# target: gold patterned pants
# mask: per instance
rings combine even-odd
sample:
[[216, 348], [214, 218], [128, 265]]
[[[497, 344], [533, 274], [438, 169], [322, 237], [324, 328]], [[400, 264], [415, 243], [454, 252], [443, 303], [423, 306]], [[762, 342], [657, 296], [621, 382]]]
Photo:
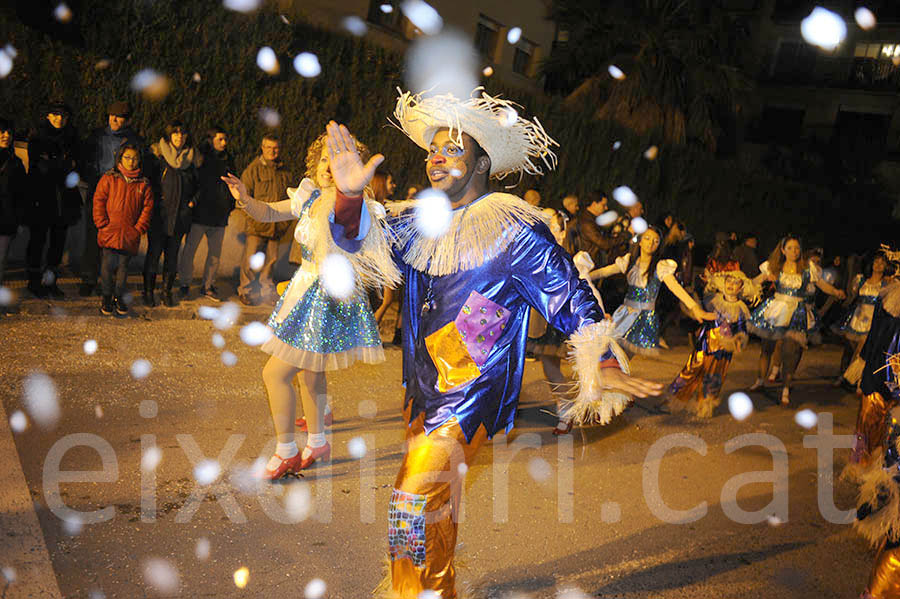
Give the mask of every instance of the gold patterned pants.
[[673, 382], [669, 385], [669, 406], [672, 411], [679, 411], [686, 410], [694, 412], [698, 417], [708, 418], [712, 416], [715, 409], [720, 403], [720, 392], [731, 361], [731, 353], [722, 352], [726, 357], [718, 357], [706, 354], [702, 349], [691, 353], [686, 364]]
[[879, 392], [875, 392], [864, 395], [861, 401], [856, 426], [856, 443], [851, 458], [852, 462], [867, 466], [872, 456], [878, 454], [877, 450], [882, 447], [889, 425], [890, 411], [896, 404], [892, 397], [885, 398]]
[[900, 547], [895, 544], [882, 546], [877, 555], [873, 569], [870, 575], [866, 591], [862, 594], [860, 599], [900, 599]]

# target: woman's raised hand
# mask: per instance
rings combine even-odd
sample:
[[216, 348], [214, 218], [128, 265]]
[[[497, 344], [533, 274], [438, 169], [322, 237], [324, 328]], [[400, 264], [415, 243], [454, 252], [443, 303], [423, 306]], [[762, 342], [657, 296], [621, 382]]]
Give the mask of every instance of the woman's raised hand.
[[339, 191], [348, 196], [358, 196], [362, 194], [363, 190], [373, 177], [377, 168], [384, 160], [384, 156], [376, 153], [364, 166], [356, 148], [356, 144], [347, 127], [332, 121], [326, 127], [327, 134], [326, 143], [329, 157], [331, 174]]
[[241, 207], [246, 204], [246, 200], [249, 196], [246, 186], [238, 177], [231, 173], [229, 173], [225, 176], [221, 176], [221, 180], [227, 184], [230, 192], [236, 201], [238, 206]]

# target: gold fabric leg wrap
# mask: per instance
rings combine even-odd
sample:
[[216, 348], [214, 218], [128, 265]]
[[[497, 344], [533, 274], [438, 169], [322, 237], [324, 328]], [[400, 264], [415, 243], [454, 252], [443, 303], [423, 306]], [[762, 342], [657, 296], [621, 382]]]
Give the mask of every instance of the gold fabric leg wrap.
[[890, 398], [886, 399], [878, 392], [863, 395], [858, 415], [856, 429], [856, 445], [850, 460], [863, 466], [868, 466], [873, 455], [876, 455], [883, 444], [889, 423], [889, 415], [896, 402]]
[[869, 599], [900, 599], [900, 547], [893, 547], [889, 549], [882, 546], [876, 557], [874, 566], [869, 579], [866, 593], [861, 596]]
[[720, 402], [719, 394], [731, 360], [730, 358], [717, 358], [706, 354], [702, 351], [695, 351], [690, 354], [688, 361], [675, 380], [670, 386], [669, 406], [672, 411], [679, 411], [686, 410], [694, 412], [698, 417], [709, 418]]

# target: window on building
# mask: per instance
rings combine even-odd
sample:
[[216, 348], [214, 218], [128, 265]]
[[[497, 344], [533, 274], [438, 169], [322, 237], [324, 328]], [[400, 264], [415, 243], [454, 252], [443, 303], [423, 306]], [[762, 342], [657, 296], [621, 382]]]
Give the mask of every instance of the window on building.
[[853, 63], [850, 75], [850, 84], [869, 89], [897, 89], [900, 84], [900, 43], [868, 42], [857, 44], [854, 51]]
[[515, 48], [513, 60], [513, 69], [516, 73], [529, 76], [531, 67], [534, 57], [536, 45], [528, 40], [522, 39], [517, 44]]
[[484, 56], [490, 60], [494, 60], [494, 56], [497, 46], [501, 26], [498, 22], [480, 14], [476, 29], [475, 38], [475, 44], [478, 51]]
[[802, 41], [790, 41], [781, 41], [776, 56], [772, 75], [776, 80], [794, 82], [808, 81], [813, 75], [816, 61], [816, 51], [808, 44]]

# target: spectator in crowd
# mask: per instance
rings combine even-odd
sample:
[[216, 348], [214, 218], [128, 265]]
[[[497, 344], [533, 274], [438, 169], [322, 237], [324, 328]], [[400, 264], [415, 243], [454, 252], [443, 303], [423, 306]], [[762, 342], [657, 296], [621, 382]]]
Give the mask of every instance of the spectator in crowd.
[[65, 297], [57, 283], [57, 277], [65, 246], [68, 227], [76, 223], [81, 216], [81, 198], [76, 186], [75, 175], [69, 176], [75, 171], [79, 145], [77, 134], [74, 128], [69, 122], [71, 110], [64, 102], [51, 102], [43, 113], [43, 119], [29, 141], [28, 148], [29, 170], [29, 191], [25, 215], [30, 234], [27, 250], [28, 288], [36, 297]]
[[760, 262], [757, 255], [758, 237], [753, 233], [749, 233], [744, 236], [741, 244], [734, 250], [733, 255], [740, 265], [740, 270], [751, 279], [755, 278], [759, 273], [759, 266]]
[[151, 307], [156, 305], [154, 294], [160, 256], [164, 253], [164, 304], [168, 307], [176, 306], [173, 292], [177, 271], [179, 249], [183, 238], [191, 226], [191, 214], [198, 188], [197, 164], [199, 160], [199, 153], [193, 146], [187, 129], [182, 121], [175, 119], [166, 124], [164, 137], [150, 147], [157, 160], [158, 186], [154, 194], [155, 198], [153, 216], [148, 237], [148, 246], [144, 269], [144, 287], [143, 298], [146, 305]]
[[578, 195], [570, 194], [563, 198], [562, 205], [562, 210], [559, 211], [565, 223], [565, 233], [563, 246], [569, 254], [575, 256], [581, 249], [580, 231], [578, 221], [578, 216], [580, 205]]
[[[272, 271], [278, 256], [278, 242], [286, 233], [293, 230], [296, 221], [276, 222], [258, 222], [247, 215], [246, 220], [246, 240], [240, 270], [240, 285], [238, 291], [240, 301], [246, 305], [256, 304], [252, 293], [254, 281], [256, 277], [250, 266], [250, 258], [262, 248], [265, 252], [265, 261], [259, 273], [260, 298], [265, 301], [273, 301], [277, 299], [275, 283], [272, 278]], [[268, 134], [263, 137], [261, 144], [261, 154], [251, 162], [243, 172], [241, 178], [248, 191], [249, 195], [259, 201], [272, 203], [287, 199], [287, 188], [293, 179], [291, 173], [280, 159], [280, 139], [273, 134]]]
[[396, 185], [391, 174], [386, 171], [379, 171], [375, 173], [370, 185], [375, 198], [379, 203], [383, 205], [391, 199], [396, 189]]
[[14, 146], [14, 126], [12, 121], [0, 117], [0, 285], [2, 285], [10, 242], [17, 233], [23, 221], [23, 211], [28, 195], [25, 169], [21, 160], [15, 155]]
[[658, 227], [663, 233], [664, 237], [667, 237], [674, 224], [677, 222], [672, 212], [664, 212], [658, 223]]
[[580, 237], [581, 251], [585, 251], [591, 258], [595, 265], [606, 265], [608, 261], [607, 253], [617, 240], [606, 234], [596, 220], [598, 216], [608, 211], [608, 200], [604, 192], [600, 190], [596, 190], [587, 194], [584, 208], [579, 210], [576, 224]]
[[632, 219], [643, 216], [643, 207], [641, 202], [637, 201], [628, 207], [626, 213], [620, 216], [609, 229], [609, 235], [611, 238], [611, 246], [608, 251], [607, 262], [611, 262], [623, 255], [629, 253], [633, 240], [636, 235], [631, 225]]
[[125, 294], [129, 259], [138, 253], [141, 237], [149, 231], [154, 201], [149, 180], [141, 174], [141, 149], [137, 144], [126, 142], [119, 148], [116, 168], [106, 173], [99, 181], [93, 199], [93, 218], [98, 231], [97, 242], [102, 251], [101, 272], [102, 298], [100, 312], [105, 315], [111, 315], [113, 311], [122, 316], [129, 314]]
[[123, 142], [132, 143], [141, 149], [143, 174], [151, 178], [147, 170], [151, 165], [146, 162], [146, 149], [143, 138], [130, 127], [130, 120], [132, 112], [130, 104], [124, 101], [117, 101], [110, 104], [107, 109], [107, 124], [94, 130], [88, 138], [83, 148], [81, 177], [88, 186], [84, 208], [84, 246], [80, 266], [82, 282], [78, 292], [82, 296], [90, 296], [96, 288], [100, 265], [99, 250], [97, 243], [97, 231], [93, 218], [92, 200], [96, 186], [102, 175], [115, 168], [118, 150]]
[[524, 194], [523, 199], [529, 204], [535, 207], [540, 206], [541, 202], [541, 195], [537, 190], [533, 189], [528, 189]]
[[220, 178], [235, 171], [233, 159], [227, 149], [228, 141], [228, 132], [220, 126], [214, 125], [207, 132], [207, 138], [200, 146], [198, 175], [199, 185], [197, 200], [192, 212], [192, 221], [179, 262], [179, 278], [181, 286], [181, 295], [187, 298], [193, 274], [193, 261], [202, 237], [207, 239], [207, 253], [201, 282], [201, 295], [215, 301], [222, 301], [219, 292], [215, 285], [226, 227], [228, 223], [229, 216], [235, 205], [234, 200], [227, 186]]

